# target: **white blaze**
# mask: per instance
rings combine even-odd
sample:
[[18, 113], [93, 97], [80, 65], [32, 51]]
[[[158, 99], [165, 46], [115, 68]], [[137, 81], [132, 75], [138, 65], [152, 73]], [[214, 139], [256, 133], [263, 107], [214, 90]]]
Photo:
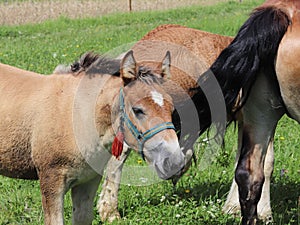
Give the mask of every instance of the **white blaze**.
[[153, 101], [161, 107], [163, 106], [164, 102], [164, 100], [162, 94], [156, 91], [151, 91], [151, 93]]

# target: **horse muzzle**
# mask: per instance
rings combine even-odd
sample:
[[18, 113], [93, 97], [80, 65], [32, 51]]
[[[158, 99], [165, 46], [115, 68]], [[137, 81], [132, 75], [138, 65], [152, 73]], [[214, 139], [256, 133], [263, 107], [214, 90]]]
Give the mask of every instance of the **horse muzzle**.
[[157, 173], [160, 178], [166, 180], [171, 178], [177, 174], [181, 173], [181, 172], [185, 165], [185, 159], [184, 155], [180, 149], [179, 144], [175, 147], [174, 144], [167, 144], [163, 141], [162, 143], [152, 150], [146, 150], [145, 154], [149, 155], [149, 158], [152, 158], [152, 163]]

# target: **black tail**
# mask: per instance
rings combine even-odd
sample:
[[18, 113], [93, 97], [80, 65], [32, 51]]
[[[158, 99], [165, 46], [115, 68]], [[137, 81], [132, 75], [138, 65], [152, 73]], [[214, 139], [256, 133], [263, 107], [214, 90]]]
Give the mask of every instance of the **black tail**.
[[279, 44], [287, 29], [291, 21], [288, 16], [280, 9], [273, 7], [260, 7], [253, 12], [250, 17], [240, 29], [237, 35], [230, 45], [225, 49], [222, 52], [210, 68], [216, 77], [221, 87], [223, 92], [228, 113], [232, 115], [234, 106], [239, 92], [246, 84], [251, 84], [254, 80], [259, 69], [265, 66], [272, 66], [274, 69], [274, 62]]

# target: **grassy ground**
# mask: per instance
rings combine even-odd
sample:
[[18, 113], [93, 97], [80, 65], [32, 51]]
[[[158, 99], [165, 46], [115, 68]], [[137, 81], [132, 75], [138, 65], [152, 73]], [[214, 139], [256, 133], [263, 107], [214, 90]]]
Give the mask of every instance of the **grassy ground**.
[[[73, 20], [65, 17], [33, 25], [7, 26], [0, 26], [0, 62], [16, 66], [25, 69], [47, 74], [53, 70], [57, 64], [73, 62], [82, 53], [91, 50], [104, 53], [119, 46], [137, 41], [148, 31], [160, 24], [175, 23], [226, 35], [235, 35], [240, 25], [244, 22], [252, 8], [261, 4], [262, 0], [246, 0], [241, 3], [237, 1], [231, 1], [213, 6], [196, 6], [166, 11], [121, 13], [95, 18], [77, 19]], [[119, 209], [123, 219], [118, 224], [239, 224], [239, 220], [227, 215], [222, 214], [221, 208], [224, 203], [233, 175], [233, 167], [236, 145], [236, 134], [231, 126], [226, 136], [226, 148], [219, 151], [219, 155], [207, 169], [200, 171], [201, 165], [194, 166], [181, 180], [175, 188], [168, 182], [162, 182], [149, 186], [141, 187], [122, 185], [119, 200]], [[275, 168], [271, 186], [273, 211], [276, 224], [300, 224], [299, 219], [300, 208], [298, 204], [300, 175], [299, 158], [299, 126], [293, 121], [285, 117], [280, 122], [275, 137]], [[16, 180], [0, 177], [0, 224], [42, 224], [43, 219], [38, 182]], [[66, 224], [71, 224], [71, 209], [70, 196], [66, 195]], [[197, 154], [201, 159], [205, 145], [201, 137], [197, 146]], [[134, 155], [128, 163], [132, 165], [140, 165], [139, 157]], [[95, 219], [93, 224], [99, 224], [100, 219], [95, 210]], [[124, 48], [119, 48], [120, 53]]]

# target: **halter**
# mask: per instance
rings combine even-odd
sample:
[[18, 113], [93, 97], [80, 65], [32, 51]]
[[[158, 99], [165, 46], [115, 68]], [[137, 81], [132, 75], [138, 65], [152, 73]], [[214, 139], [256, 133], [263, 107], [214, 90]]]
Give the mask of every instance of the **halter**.
[[137, 141], [139, 146], [138, 147], [138, 151], [144, 161], [145, 159], [143, 149], [144, 143], [158, 133], [166, 129], [171, 129], [175, 130], [175, 128], [172, 122], [165, 122], [155, 126], [151, 128], [143, 133], [138, 130], [136, 126], [132, 123], [125, 111], [125, 106], [123, 90], [121, 87], [120, 92], [120, 101], [121, 121], [121, 127], [125, 124], [129, 129], [130, 131]]

